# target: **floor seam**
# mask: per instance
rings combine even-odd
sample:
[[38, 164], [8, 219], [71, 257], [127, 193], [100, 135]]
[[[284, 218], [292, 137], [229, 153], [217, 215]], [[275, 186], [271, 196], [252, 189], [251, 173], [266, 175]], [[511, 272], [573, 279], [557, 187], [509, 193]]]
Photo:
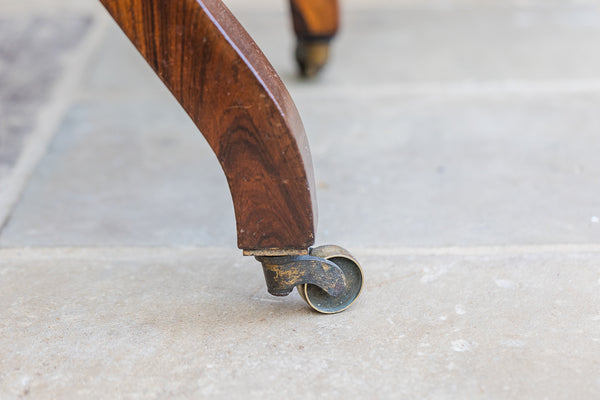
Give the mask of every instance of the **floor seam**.
[[573, 94], [600, 94], [600, 80], [561, 80], [539, 81], [495, 81], [479, 82], [465, 81], [443, 82], [404, 83], [390, 84], [382, 83], [358, 85], [341, 83], [307, 87], [295, 86], [289, 83], [291, 95], [327, 97], [334, 97], [355, 95], [359, 92], [361, 96], [371, 96], [380, 98], [384, 96], [415, 95], [454, 96], [524, 95]]
[[[46, 247], [10, 247], [0, 248], [0, 258], [5, 261], [10, 260], [33, 260], [42, 259], [46, 260], [70, 258], [119, 259], [142, 259], [166, 257], [197, 253], [211, 253], [219, 255], [230, 255], [242, 257], [241, 251], [232, 247], [203, 246], [64, 246], [50, 246]], [[553, 244], [549, 245], [472, 246], [424, 247], [349, 247], [349, 250], [357, 256], [366, 257], [375, 256], [499, 256], [549, 254], [567, 254], [600, 253], [600, 245], [594, 244]]]

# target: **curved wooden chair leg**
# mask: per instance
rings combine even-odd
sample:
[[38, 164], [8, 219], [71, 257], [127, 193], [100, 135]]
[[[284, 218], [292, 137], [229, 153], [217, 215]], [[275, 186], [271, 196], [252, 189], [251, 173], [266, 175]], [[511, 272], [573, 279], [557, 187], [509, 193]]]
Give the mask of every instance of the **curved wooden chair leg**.
[[308, 77], [313, 77], [321, 70], [328, 60], [329, 52], [330, 42], [337, 32], [339, 27], [339, 15], [338, 0], [290, 0], [294, 30], [297, 38], [296, 59], [302, 75]]
[[238, 247], [251, 255], [277, 255], [306, 254], [309, 247], [313, 244], [316, 221], [316, 202], [311, 157], [303, 126], [296, 108], [286, 88], [259, 48], [225, 6], [217, 0], [100, 0], [118, 24], [193, 120], [214, 151], [226, 175], [233, 200], [237, 225]]
[[285, 87], [260, 50], [220, 0], [100, 0], [136, 47], [191, 117], [217, 155], [227, 178], [233, 200], [237, 225], [238, 245], [246, 255], [254, 255], [262, 263], [268, 290], [275, 295], [287, 295], [295, 286], [311, 308], [323, 313], [343, 312], [359, 296], [362, 286], [362, 271], [357, 261], [345, 250], [337, 246], [324, 246], [308, 250], [314, 242], [316, 207], [311, 158], [304, 130], [298, 113]]

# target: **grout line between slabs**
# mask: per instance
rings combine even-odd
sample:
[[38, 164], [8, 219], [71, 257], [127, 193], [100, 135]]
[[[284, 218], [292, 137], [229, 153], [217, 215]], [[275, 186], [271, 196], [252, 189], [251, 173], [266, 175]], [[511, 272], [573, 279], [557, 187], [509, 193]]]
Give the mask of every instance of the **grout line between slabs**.
[[[177, 256], [190, 256], [211, 254], [215, 257], [233, 256], [242, 258], [241, 250], [230, 247], [211, 247], [189, 246], [184, 247], [134, 246], [99, 247], [14, 247], [0, 248], [0, 261], [33, 261], [40, 260], [47, 261], [65, 259], [92, 259], [96, 261], [109, 260], [160, 260], [171, 259]], [[600, 253], [600, 244], [545, 244], [541, 245], [474, 246], [424, 247], [380, 247], [364, 248], [356, 247], [348, 249], [358, 257], [377, 256], [443, 256], [447, 255], [468, 256], [512, 256], [516, 255]]]
[[3, 181], [3, 190], [0, 194], [0, 236], [7, 223], [14, 208], [18, 202], [29, 178], [46, 152], [48, 147], [65, 115], [76, 93], [76, 89], [85, 70], [87, 62], [103, 36], [107, 25], [107, 19], [92, 14], [92, 24], [86, 36], [79, 44], [76, 49], [65, 57], [65, 67], [61, 76], [54, 84], [53, 92], [48, 101], [39, 112], [34, 131], [29, 137], [15, 166], [9, 175]]
[[302, 86], [296, 83], [287, 83], [292, 95], [327, 97], [346, 97], [360, 94], [361, 98], [390, 97], [402, 95], [466, 96], [515, 95], [579, 94], [600, 94], [600, 80], [593, 80], [561, 80], [539, 81], [496, 81], [476, 82], [472, 81], [446, 82], [427, 82], [387, 84], [383, 83], [365, 84], [354, 85], [341, 83], [337, 84], [318, 83]]
[[[353, 84], [318, 82], [303, 82], [290, 79], [283, 79], [293, 98], [300, 97], [308, 97], [353, 99], [358, 95], [362, 98], [372, 99], [405, 96], [444, 96], [448, 97], [471, 96], [548, 95], [557, 94], [557, 95], [600, 94], [600, 80], [581, 80], [533, 81], [498, 81], [476, 82], [469, 81], [457, 82], [428, 82], [385, 84], [381, 83], [371, 84]], [[162, 95], [155, 95], [149, 98], [135, 93], [123, 93], [115, 94], [109, 92], [100, 94], [101, 98], [106, 101], [127, 103], [133, 101], [139, 101], [143, 98], [145, 102], [164, 102], [166, 97]], [[87, 101], [97, 99], [98, 93], [91, 94], [82, 92], [77, 94], [77, 100]]]
[[403, 255], [407, 256], [418, 255], [462, 255], [466, 256], [475, 255], [513, 255], [536, 254], [563, 254], [586, 253], [600, 253], [600, 245], [596, 244], [544, 244], [540, 245], [515, 245], [493, 246], [472, 246], [424, 247], [406, 247], [356, 248], [355, 253], [367, 256], [396, 256]]

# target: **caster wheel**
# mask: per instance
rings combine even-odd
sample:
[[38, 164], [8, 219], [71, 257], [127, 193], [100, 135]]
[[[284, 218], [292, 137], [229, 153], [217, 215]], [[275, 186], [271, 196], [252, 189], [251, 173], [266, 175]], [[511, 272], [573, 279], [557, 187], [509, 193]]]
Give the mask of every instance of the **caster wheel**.
[[300, 40], [297, 45], [296, 52], [296, 60], [300, 69], [301, 75], [307, 78], [315, 77], [327, 62], [329, 55], [329, 43], [325, 41], [310, 41]]
[[361, 268], [358, 262], [349, 252], [339, 246], [327, 245], [311, 249], [310, 255], [328, 260], [334, 263], [343, 271], [346, 281], [346, 286], [343, 292], [337, 296], [332, 296], [327, 293], [316, 285], [308, 284], [302, 284], [297, 286], [298, 292], [311, 308], [321, 313], [328, 314], [337, 313], [345, 310], [357, 299], [361, 292], [363, 284], [363, 276]]

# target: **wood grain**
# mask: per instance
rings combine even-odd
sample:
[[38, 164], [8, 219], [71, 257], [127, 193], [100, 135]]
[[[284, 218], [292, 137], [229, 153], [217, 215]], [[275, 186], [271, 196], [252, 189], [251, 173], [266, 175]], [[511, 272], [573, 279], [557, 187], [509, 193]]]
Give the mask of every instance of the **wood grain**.
[[316, 219], [316, 206], [311, 157], [302, 122], [286, 88], [259, 48], [227, 8], [217, 0], [100, 0], [128, 37], [190, 116], [216, 154], [228, 181], [235, 209], [239, 247], [245, 250], [284, 249], [305, 249], [313, 244]]

